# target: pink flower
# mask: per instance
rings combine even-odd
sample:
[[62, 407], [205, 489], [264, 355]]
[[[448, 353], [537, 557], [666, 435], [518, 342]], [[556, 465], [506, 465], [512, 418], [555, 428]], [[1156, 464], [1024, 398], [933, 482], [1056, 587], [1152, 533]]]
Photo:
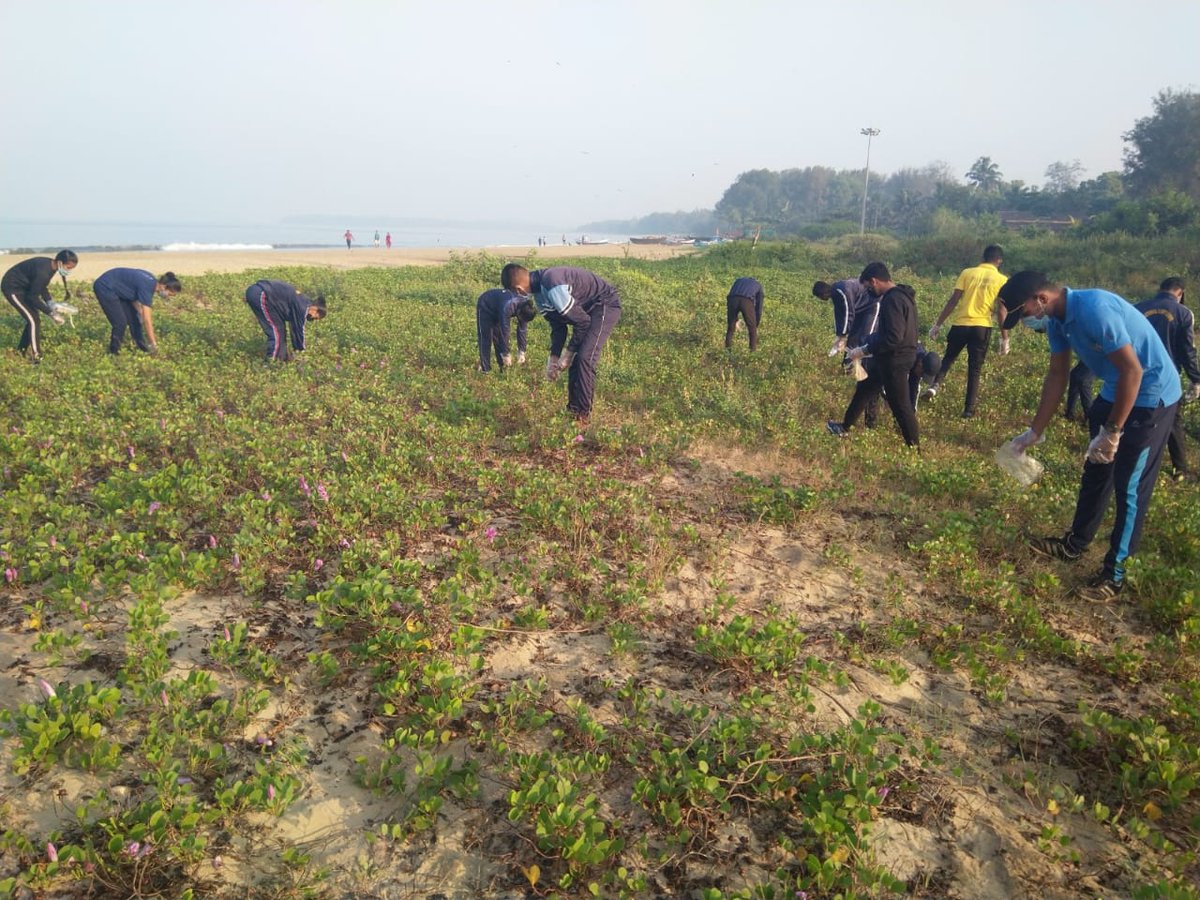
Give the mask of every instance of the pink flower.
[[129, 843], [123, 851], [128, 855], [135, 858], [137, 857], [141, 846], [139, 842], [134, 841]]
[[351, 542], [343, 536], [339, 541], [339, 546], [348, 550], [351, 546]]
[[890, 788], [886, 786], [879, 790], [879, 795], [880, 801], [884, 800], [890, 792]]
[[320, 571], [323, 567], [325, 563], [323, 559], [319, 558], [315, 560], [314, 567], [314, 571]]
[[46, 847], [46, 853], [47, 857], [50, 862], [58, 862], [59, 860], [57, 849], [52, 842], [47, 842]]
[[497, 529], [493, 526], [489, 526], [485, 531], [484, 535], [489, 543], [494, 542], [498, 533]]
[[129, 458], [133, 459], [135, 456], [135, 451], [133, 445], [127, 446], [127, 451]]
[[220, 409], [216, 410], [216, 415], [219, 419], [223, 419], [225, 415], [224, 411]]
[[18, 576], [18, 570], [12, 567], [5, 568], [5, 579], [7, 583], [12, 583]]
[[341, 452], [341, 456], [344, 462], [348, 463], [349, 462], [349, 458], [346, 452], [347, 451], [342, 450]]
[[160, 699], [162, 704], [165, 708], [169, 708], [169, 700], [168, 695], [165, 689], [160, 692]]
[[156, 512], [161, 508], [161, 504], [157, 501], [152, 501], [148, 507], [148, 514], [152, 515]]
[[273, 496], [267, 491], [263, 491], [260, 496], [262, 500], [270, 502]]
[[329, 502], [329, 494], [324, 484], [318, 481], [317, 490], [319, 498], [324, 502]]
[[56, 692], [53, 686], [47, 681], [43, 679], [38, 679], [38, 685], [47, 700], [56, 698]]
[[224, 628], [224, 638], [228, 643], [232, 640], [230, 631], [227, 625]]
[[574, 443], [580, 443], [584, 441], [584, 436], [581, 434], [577, 434], [574, 439]]
[[304, 476], [300, 476], [299, 481], [300, 490], [307, 497], [311, 497], [311, 490]]
[[89, 609], [89, 603], [85, 600], [81, 600], [80, 605], [80, 610], [83, 615], [88, 615]]
[[232, 567], [235, 571], [239, 570], [241, 565], [240, 557], [240, 553], [235, 552], [233, 556], [231, 561]]
[[274, 801], [276, 794], [275, 788], [273, 784], [269, 784], [267, 794], [269, 800]]
[[209, 534], [208, 539], [208, 545], [210, 549], [215, 549], [217, 546], [217, 540], [213, 534]]

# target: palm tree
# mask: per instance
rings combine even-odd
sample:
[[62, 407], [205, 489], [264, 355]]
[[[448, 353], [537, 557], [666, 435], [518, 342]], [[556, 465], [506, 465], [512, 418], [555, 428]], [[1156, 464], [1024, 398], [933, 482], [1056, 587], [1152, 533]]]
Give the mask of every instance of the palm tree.
[[992, 161], [990, 157], [984, 156], [977, 159], [965, 176], [979, 190], [986, 193], [992, 193], [999, 189], [1003, 181], [1003, 177], [997, 164]]

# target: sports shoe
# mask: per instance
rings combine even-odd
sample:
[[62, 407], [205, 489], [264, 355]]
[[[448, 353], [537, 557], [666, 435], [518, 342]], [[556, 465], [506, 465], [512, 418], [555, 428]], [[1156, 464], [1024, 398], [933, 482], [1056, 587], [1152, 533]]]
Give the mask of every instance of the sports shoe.
[[932, 401], [936, 396], [938, 392], [938, 385], [932, 385], [927, 387], [921, 395], [921, 399], [928, 401]]
[[965, 419], [970, 419], [975, 417], [976, 413], [972, 410], [962, 412], [960, 418]]
[[1118, 597], [1124, 589], [1124, 582], [1114, 580], [1109, 574], [1102, 573], [1075, 591], [1076, 596], [1085, 601], [1096, 603], [1107, 603]]
[[832, 435], [842, 437], [847, 437], [850, 431], [840, 423], [832, 420], [826, 422], [826, 430]]
[[1067, 532], [1063, 537], [1030, 538], [1027, 545], [1038, 554], [1068, 562], [1078, 561], [1082, 555], [1082, 551], [1073, 549], [1067, 539], [1071, 532]]

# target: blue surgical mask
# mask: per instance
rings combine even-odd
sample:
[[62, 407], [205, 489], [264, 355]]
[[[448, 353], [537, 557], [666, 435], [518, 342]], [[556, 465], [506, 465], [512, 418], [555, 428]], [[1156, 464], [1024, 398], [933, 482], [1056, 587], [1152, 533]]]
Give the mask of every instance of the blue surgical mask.
[[1048, 331], [1049, 316], [1044, 315], [1038, 316], [1026, 316], [1021, 319], [1022, 324], [1034, 331], [1040, 333], [1044, 333]]

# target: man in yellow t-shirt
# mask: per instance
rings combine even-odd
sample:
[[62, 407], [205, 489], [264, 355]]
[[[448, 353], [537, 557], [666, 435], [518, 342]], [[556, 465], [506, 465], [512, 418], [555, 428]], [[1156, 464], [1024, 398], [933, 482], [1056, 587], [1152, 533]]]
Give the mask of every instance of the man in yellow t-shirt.
[[923, 396], [928, 400], [936, 396], [943, 380], [964, 347], [968, 353], [968, 383], [962, 418], [974, 417], [982, 369], [989, 346], [993, 321], [1002, 328], [1000, 338], [1000, 352], [1007, 355], [1009, 348], [1008, 332], [1002, 329], [1005, 311], [996, 296], [1008, 278], [997, 271], [1003, 260], [1002, 249], [997, 245], [989, 245], [984, 251], [981, 264], [964, 270], [960, 274], [950, 297], [929, 332], [930, 343], [935, 340], [943, 324], [948, 321], [951, 325], [947, 337], [947, 346], [938, 374]]

